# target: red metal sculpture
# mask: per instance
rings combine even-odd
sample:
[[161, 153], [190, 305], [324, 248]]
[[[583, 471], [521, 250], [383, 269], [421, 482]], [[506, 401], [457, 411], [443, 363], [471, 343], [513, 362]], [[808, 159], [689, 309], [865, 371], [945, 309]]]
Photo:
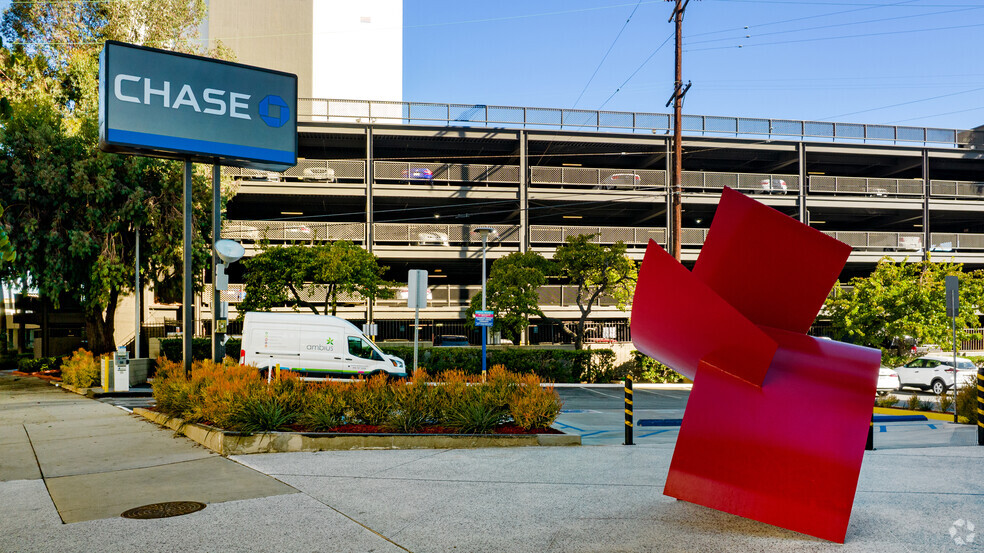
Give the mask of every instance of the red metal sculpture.
[[805, 335], [847, 259], [851, 247], [726, 187], [694, 270], [690, 272], [651, 240], [640, 271], [634, 299], [631, 329], [636, 348], [694, 380], [664, 491], [669, 496], [833, 541], [844, 542], [867, 436], [880, 359], [880, 351]]

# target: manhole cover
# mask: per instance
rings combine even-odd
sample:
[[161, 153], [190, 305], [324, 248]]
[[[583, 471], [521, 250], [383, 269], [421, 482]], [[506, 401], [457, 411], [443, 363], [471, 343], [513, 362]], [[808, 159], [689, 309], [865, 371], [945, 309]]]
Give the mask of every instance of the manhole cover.
[[207, 506], [201, 502], [183, 501], [176, 501], [151, 504], [131, 509], [122, 513], [121, 516], [125, 518], [136, 519], [152, 519], [179, 516], [189, 514], [203, 509]]

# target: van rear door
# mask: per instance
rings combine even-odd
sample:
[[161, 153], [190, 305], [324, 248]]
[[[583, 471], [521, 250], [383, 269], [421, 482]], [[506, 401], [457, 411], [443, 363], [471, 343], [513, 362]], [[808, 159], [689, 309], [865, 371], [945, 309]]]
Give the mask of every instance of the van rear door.
[[298, 348], [298, 331], [290, 325], [278, 325], [277, 329], [267, 326], [258, 326], [250, 330], [249, 350], [246, 355], [260, 368], [272, 367], [278, 364], [283, 368], [296, 368], [300, 356]]

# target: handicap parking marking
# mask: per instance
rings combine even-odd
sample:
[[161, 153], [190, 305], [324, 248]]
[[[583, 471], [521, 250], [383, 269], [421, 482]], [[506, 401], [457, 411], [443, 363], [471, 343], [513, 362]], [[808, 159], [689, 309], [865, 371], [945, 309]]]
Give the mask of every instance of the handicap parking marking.
[[938, 423], [928, 423], [927, 423], [911, 424], [912, 423], [904, 424], [878, 425], [878, 433], [893, 432], [901, 432], [919, 430], [928, 428], [932, 430], [941, 430], [943, 426]]
[[639, 438], [643, 438], [663, 433], [673, 431], [671, 430], [676, 430], [676, 428], [667, 428], [665, 429], [656, 431], [645, 434], [639, 436]]
[[555, 421], [555, 425], [559, 426], [565, 429], [570, 429], [574, 430], [578, 432], [584, 432], [584, 430], [580, 428]]
[[597, 435], [606, 433], [612, 431], [602, 430], [601, 431], [597, 431], [584, 434], [580, 434], [582, 438], [591, 436], [595, 436]]

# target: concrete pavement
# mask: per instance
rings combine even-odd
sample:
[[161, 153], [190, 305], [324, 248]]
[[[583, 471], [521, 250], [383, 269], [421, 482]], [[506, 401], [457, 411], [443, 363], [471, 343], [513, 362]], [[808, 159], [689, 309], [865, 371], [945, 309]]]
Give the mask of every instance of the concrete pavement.
[[[114, 407], [56, 389], [41, 381], [0, 377], [0, 551], [362, 551], [467, 552], [738, 551], [984, 551], [984, 532], [970, 539], [969, 523], [984, 529], [984, 447], [969, 445], [888, 448], [866, 453], [846, 545], [835, 544], [664, 497], [662, 491], [673, 448], [673, 442], [555, 448], [351, 451], [252, 455], [225, 459]], [[202, 501], [208, 505], [203, 511], [172, 518], [135, 521], [118, 517], [124, 509], [166, 500]], [[932, 429], [902, 430], [914, 447]], [[949, 444], [965, 433], [956, 428], [949, 430]]]

